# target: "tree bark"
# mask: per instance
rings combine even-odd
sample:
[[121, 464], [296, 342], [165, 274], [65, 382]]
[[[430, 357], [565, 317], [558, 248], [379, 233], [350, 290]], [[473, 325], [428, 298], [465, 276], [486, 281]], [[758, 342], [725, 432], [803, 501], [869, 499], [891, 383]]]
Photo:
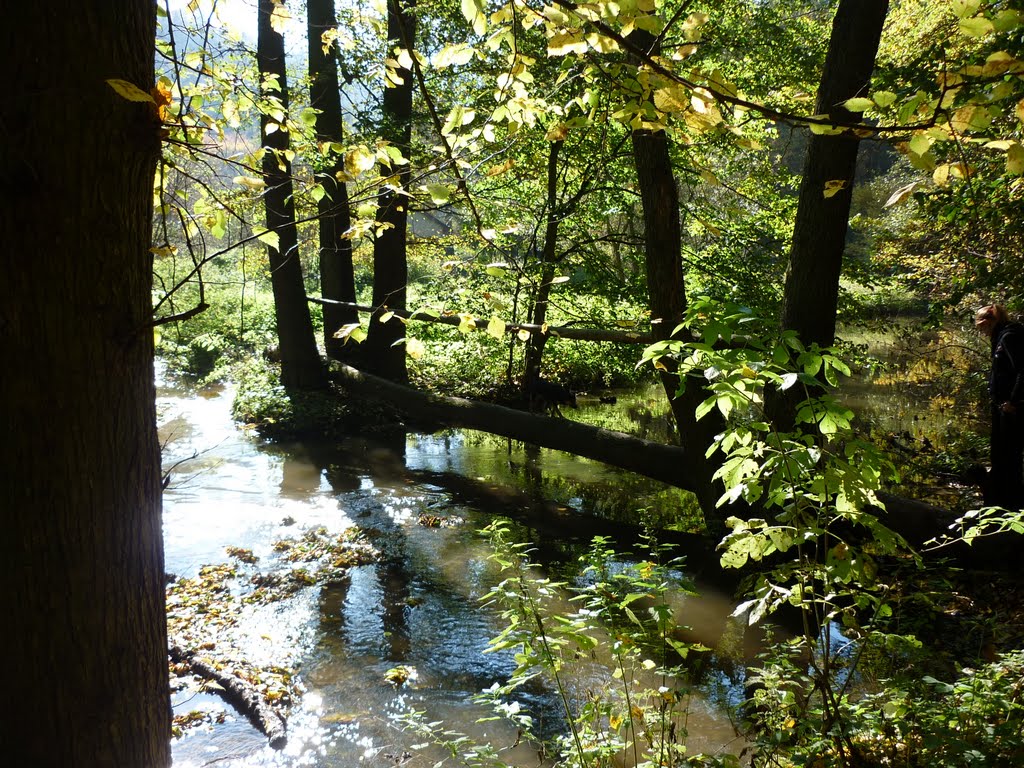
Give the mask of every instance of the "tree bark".
[[109, 3], [18, 3], [8, 7], [0, 45], [0, 65], [10, 79], [0, 110], [0, 242], [0, 354], [6, 365], [0, 380], [0, 401], [4, 402], [0, 448], [0, 523], [3, 533], [0, 567], [5, 625], [0, 646], [7, 663], [1, 716], [3, 761], [18, 766], [156, 767], [169, 765], [170, 700], [168, 687], [159, 449], [155, 424], [150, 244], [153, 174], [160, 147], [160, 128], [152, 105], [122, 99], [104, 80], [121, 79], [148, 93], [154, 81], [153, 52], [155, 5], [149, 0]]
[[[546, 321], [546, 315], [554, 276], [555, 260], [561, 214], [558, 203], [558, 160], [564, 141], [559, 140], [550, 142], [547, 167], [547, 183], [545, 231], [545, 238], [540, 257], [540, 277], [530, 314], [530, 324], [543, 327]], [[522, 392], [528, 395], [532, 390], [540, 376], [544, 349], [548, 334], [532, 334], [526, 347]]]
[[[329, 148], [330, 143], [340, 143], [344, 141], [336, 47], [333, 43], [326, 53], [322, 39], [323, 33], [336, 28], [335, 0], [307, 0], [307, 28], [311, 106], [319, 111], [316, 117], [316, 135], [324, 150], [325, 163], [317, 172], [316, 177], [326, 193], [318, 202], [319, 258], [322, 297], [343, 302], [356, 302], [351, 240], [345, 236], [351, 226], [347, 186], [337, 175], [344, 170], [343, 155]], [[342, 360], [352, 347], [333, 335], [343, 326], [359, 322], [358, 312], [341, 305], [323, 305], [325, 351], [331, 358]]]
[[[405, 382], [408, 378], [404, 342], [404, 326], [395, 316], [382, 323], [381, 318], [388, 310], [405, 308], [408, 271], [406, 254], [407, 244], [408, 198], [395, 190], [384, 187], [378, 197], [377, 223], [382, 227], [374, 242], [374, 261], [373, 304], [376, 310], [370, 322], [366, 346], [365, 366], [390, 381]], [[412, 71], [398, 67], [397, 74], [402, 81], [400, 85], [389, 83], [383, 95], [383, 136], [408, 158], [410, 151], [413, 91], [414, 84]], [[411, 55], [415, 36], [415, 16], [406, 12], [414, 6], [413, 0], [388, 0], [388, 57], [394, 47], [407, 48]], [[410, 165], [406, 164], [392, 174], [399, 188], [405, 191], [409, 184]]]
[[[655, 341], [679, 337], [675, 330], [683, 320], [686, 307], [686, 298], [681, 255], [681, 222], [678, 191], [672, 169], [668, 137], [664, 131], [634, 130], [633, 135], [633, 153], [643, 211], [645, 256], [652, 332]], [[721, 429], [721, 424], [713, 413], [698, 422], [694, 416], [697, 405], [705, 398], [703, 389], [692, 384], [678, 396], [679, 378], [671, 366], [658, 372], [670, 403], [687, 459], [688, 471], [692, 472], [692, 486], [710, 528], [716, 528], [724, 518], [716, 503], [721, 494], [713, 480], [715, 466], [705, 458], [705, 452]], [[658, 53], [655, 39], [648, 31], [636, 30], [629, 36], [653, 55]]]
[[[284, 387], [311, 389], [323, 387], [326, 381], [307, 304], [299, 251], [290, 163], [284, 153], [289, 149], [289, 138], [285, 126], [274, 119], [263, 109], [260, 120], [264, 152], [262, 167], [266, 188], [264, 195], [267, 228], [278, 236], [277, 247], [267, 246], [276, 312], [282, 375]], [[287, 114], [288, 100], [284, 38], [271, 26], [271, 16], [275, 3], [271, 0], [259, 0], [257, 37], [257, 64], [260, 75], [260, 95]]]
[[[857, 135], [847, 132], [834, 136], [812, 134], [809, 140], [799, 198], [785, 287], [782, 328], [797, 331], [804, 344], [830, 345], [834, 343], [839, 283], [846, 238], [859, 143]], [[869, 84], [888, 7], [888, 0], [842, 0], [834, 18], [830, 42], [816, 104], [816, 114], [829, 114], [836, 121], [855, 122], [857, 118], [840, 105], [848, 99], [866, 93]], [[842, 182], [842, 188], [829, 198], [825, 196], [826, 182]]]

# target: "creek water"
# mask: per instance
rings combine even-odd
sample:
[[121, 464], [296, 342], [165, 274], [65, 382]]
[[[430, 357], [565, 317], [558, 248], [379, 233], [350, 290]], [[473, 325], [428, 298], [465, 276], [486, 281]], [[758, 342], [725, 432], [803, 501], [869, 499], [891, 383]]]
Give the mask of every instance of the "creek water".
[[[165, 467], [173, 467], [164, 502], [165, 554], [168, 573], [193, 578], [204, 564], [227, 563], [226, 547], [241, 547], [266, 560], [274, 558], [274, 542], [321, 526], [333, 534], [355, 527], [370, 533], [382, 556], [375, 564], [356, 566], [343, 583], [305, 588], [286, 600], [250, 608], [235, 637], [249, 660], [296, 667], [303, 692], [289, 713], [287, 747], [273, 751], [262, 734], [213, 693], [189, 684], [174, 693], [175, 713], [204, 710], [222, 713], [221, 720], [190, 729], [172, 743], [175, 766], [433, 766], [446, 755], [397, 725], [394, 719], [415, 710], [453, 730], [504, 748], [517, 742], [515, 729], [499, 721], [478, 722], [492, 712], [472, 700], [480, 691], [506, 679], [514, 666], [508, 654], [483, 652], [501, 626], [499, 616], [479, 603], [498, 577], [486, 540], [477, 531], [498, 513], [518, 519], [524, 535], [537, 542], [537, 558], [549, 568], [567, 574], [592, 533], [623, 529], [579, 514], [583, 491], [546, 494], [543, 478], [573, 478], [573, 488], [616, 484], [616, 475], [597, 464], [499, 441], [474, 441], [468, 434], [408, 435], [379, 440], [343, 438], [335, 443], [269, 444], [230, 420], [230, 389], [193, 390], [163, 381], [157, 393]], [[722, 702], [737, 690], [725, 670], [714, 669], [702, 694], [692, 699], [686, 724], [691, 752], [740, 749]], [[683, 607], [694, 630], [708, 629], [710, 643], [722, 635], [732, 606], [728, 597], [703, 590], [701, 600], [692, 599]], [[557, 729], [559, 707], [553, 690], [538, 684], [518, 698], [550, 731]], [[524, 743], [505, 756], [511, 765], [546, 766], [535, 746]], [[399, 664], [414, 670], [412, 679], [398, 689], [384, 677]], [[433, 528], [421, 524], [424, 514], [453, 523]], [[582, 691], [598, 681], [576, 680]]]

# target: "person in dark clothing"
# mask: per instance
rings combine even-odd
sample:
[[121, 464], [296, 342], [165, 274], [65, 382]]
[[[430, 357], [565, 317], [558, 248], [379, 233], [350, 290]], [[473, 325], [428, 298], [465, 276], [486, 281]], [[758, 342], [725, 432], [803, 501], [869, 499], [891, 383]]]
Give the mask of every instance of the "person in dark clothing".
[[1010, 509], [1024, 508], [1024, 326], [1010, 320], [1006, 310], [1002, 305], [992, 304], [981, 308], [976, 314], [975, 325], [980, 332], [990, 338], [992, 359], [989, 386], [992, 418], [991, 445], [991, 469], [985, 503]]

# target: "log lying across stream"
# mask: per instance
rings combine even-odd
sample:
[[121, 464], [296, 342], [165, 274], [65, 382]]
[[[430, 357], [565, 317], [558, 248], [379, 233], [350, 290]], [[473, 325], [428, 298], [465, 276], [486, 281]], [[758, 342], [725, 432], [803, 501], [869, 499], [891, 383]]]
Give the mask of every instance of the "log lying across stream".
[[170, 646], [169, 653], [171, 660], [177, 663], [187, 665], [194, 674], [217, 683], [222, 689], [221, 694], [226, 701], [247, 717], [258, 730], [266, 736], [271, 747], [275, 749], [282, 749], [287, 741], [285, 718], [267, 702], [253, 685], [228, 671], [221, 671], [197, 657], [195, 652], [186, 650], [176, 646]]
[[[448, 397], [427, 393], [380, 378], [332, 361], [331, 377], [340, 387], [366, 398], [388, 402], [415, 423], [474, 429], [597, 460], [685, 490], [690, 490], [688, 469], [693, 451], [704, 452], [705, 446], [687, 448], [659, 443], [573, 421], [528, 413], [519, 410], [457, 397]], [[881, 516], [882, 521], [912, 544], [919, 545], [947, 533], [956, 516], [949, 511], [930, 504], [880, 492], [878, 496], [886, 507]], [[718, 516], [707, 520], [709, 530], [722, 530], [728, 507], [715, 510]], [[958, 546], [943, 551], [946, 556], [960, 557], [967, 553], [967, 547]]]

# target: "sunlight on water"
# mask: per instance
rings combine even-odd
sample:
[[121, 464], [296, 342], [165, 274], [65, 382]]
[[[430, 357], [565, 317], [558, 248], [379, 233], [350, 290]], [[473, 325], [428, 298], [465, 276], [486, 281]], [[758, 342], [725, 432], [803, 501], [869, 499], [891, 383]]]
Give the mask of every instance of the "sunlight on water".
[[[515, 729], [502, 722], [478, 723], [491, 712], [471, 700], [478, 692], [506, 679], [513, 665], [508, 655], [483, 653], [500, 624], [477, 604], [496, 578], [485, 543], [474, 531], [489, 519], [471, 506], [456, 504], [446, 490], [414, 480], [416, 470], [477, 472], [483, 465], [508, 463], [498, 450], [467, 460], [460, 439], [412, 436], [403, 444], [389, 447], [355, 439], [328, 446], [267, 445], [235, 426], [230, 417], [230, 391], [195, 394], [163, 387], [158, 401], [165, 468], [172, 473], [163, 501], [167, 571], [193, 577], [202, 565], [228, 562], [227, 546], [249, 548], [267, 569], [277, 562], [273, 543], [321, 526], [335, 535], [357, 526], [380, 552], [380, 562], [354, 567], [340, 583], [304, 589], [285, 601], [245, 606], [238, 621], [217, 641], [234, 643], [252, 663], [296, 667], [303, 692], [288, 717], [288, 745], [280, 751], [270, 749], [264, 736], [219, 697], [191, 683], [174, 694], [175, 713], [204, 710], [209, 720], [173, 742], [175, 766], [312, 766], [316, 768], [349, 768], [353, 766], [432, 765], [445, 755], [399, 727], [394, 719], [419, 711], [477, 739], [505, 747], [517, 743]], [[708, 705], [695, 703], [689, 725], [695, 743], [724, 744], [733, 736], [726, 720]], [[552, 693], [541, 688], [522, 693], [521, 702], [546, 723], [556, 723], [558, 708]], [[543, 765], [533, 746], [521, 744], [507, 756], [512, 763]], [[398, 689], [384, 678], [398, 665], [410, 668], [410, 680]], [[438, 527], [420, 525], [421, 514], [467, 523]], [[578, 680], [581, 691], [596, 681]]]

